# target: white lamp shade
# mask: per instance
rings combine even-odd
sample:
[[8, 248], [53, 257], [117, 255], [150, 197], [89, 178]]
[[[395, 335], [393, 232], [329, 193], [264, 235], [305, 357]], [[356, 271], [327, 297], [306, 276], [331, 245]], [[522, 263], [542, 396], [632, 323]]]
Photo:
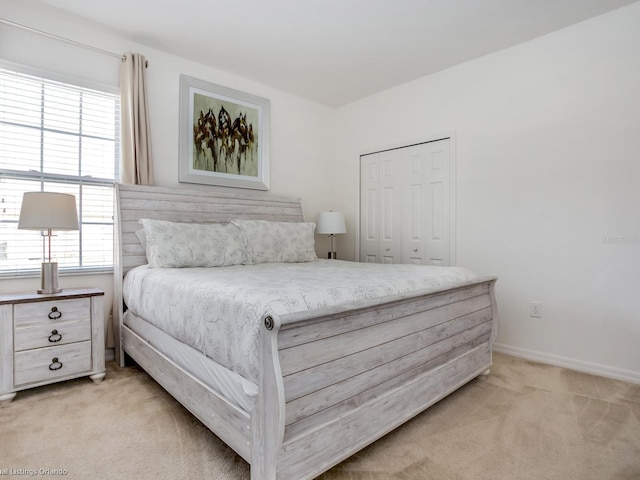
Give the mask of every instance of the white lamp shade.
[[23, 198], [18, 225], [18, 229], [37, 230], [53, 229], [56, 230], [78, 230], [78, 219], [75, 196], [68, 194], [48, 192], [25, 192]]
[[316, 233], [321, 234], [327, 234], [331, 235], [336, 234], [342, 234], [346, 233], [346, 226], [344, 214], [339, 212], [328, 211], [330, 212], [320, 212], [318, 215], [316, 225]]

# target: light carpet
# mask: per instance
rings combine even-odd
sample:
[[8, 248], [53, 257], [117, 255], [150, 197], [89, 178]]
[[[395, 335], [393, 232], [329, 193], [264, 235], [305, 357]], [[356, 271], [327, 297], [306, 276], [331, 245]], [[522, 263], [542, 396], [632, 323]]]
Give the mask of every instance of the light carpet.
[[[323, 480], [633, 480], [640, 480], [640, 386], [530, 362], [496, 354], [490, 376], [476, 379], [401, 427], [319, 477]], [[249, 480], [249, 466], [137, 367], [120, 368], [110, 362], [106, 379], [97, 386], [85, 378], [20, 392], [12, 403], [0, 409], [0, 478], [35, 476], [42, 478], [89, 479], [175, 479]]]

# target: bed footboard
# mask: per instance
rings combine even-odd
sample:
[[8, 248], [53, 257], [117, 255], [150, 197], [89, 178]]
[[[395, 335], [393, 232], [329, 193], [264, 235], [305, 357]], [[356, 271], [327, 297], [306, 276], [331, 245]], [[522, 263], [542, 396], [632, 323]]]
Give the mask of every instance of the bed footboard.
[[266, 318], [262, 346], [264, 371], [258, 403], [252, 417], [252, 479], [312, 479], [387, 433], [488, 369], [491, 364], [491, 348], [497, 322], [497, 312], [493, 290], [495, 277], [487, 277], [452, 289], [419, 295], [401, 296], [381, 304], [352, 305], [349, 309], [327, 308], [318, 317], [309, 312]]

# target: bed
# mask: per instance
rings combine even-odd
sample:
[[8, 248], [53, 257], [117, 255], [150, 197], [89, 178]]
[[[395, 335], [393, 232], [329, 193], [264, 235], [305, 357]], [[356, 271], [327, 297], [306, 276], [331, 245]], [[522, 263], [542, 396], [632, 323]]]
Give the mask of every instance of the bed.
[[[313, 479], [489, 369], [498, 320], [494, 290], [495, 276], [478, 276], [462, 269], [434, 267], [441, 275], [434, 279], [415, 266], [388, 266], [306, 258], [302, 261], [255, 261], [258, 250], [250, 252], [249, 261], [237, 259], [220, 267], [150, 268], [159, 257], [153, 255], [141, 230], [153, 236], [156, 226], [187, 224], [195, 229], [232, 226], [246, 229], [261, 223], [308, 232], [300, 200], [256, 191], [247, 193], [116, 184], [116, 263], [114, 297], [114, 318], [117, 328], [116, 354], [122, 366], [127, 354], [205, 425], [250, 464], [251, 480]], [[219, 318], [229, 313], [239, 327], [219, 324]], [[155, 283], [157, 291], [171, 292], [154, 299], [148, 295]], [[252, 304], [237, 304], [238, 297], [251, 299]], [[361, 287], [350, 278], [368, 278]], [[193, 335], [185, 325], [200, 325]], [[182, 305], [179, 301], [190, 294], [196, 296]], [[398, 277], [395, 282], [374, 279]], [[331, 283], [319, 288], [318, 279]]]

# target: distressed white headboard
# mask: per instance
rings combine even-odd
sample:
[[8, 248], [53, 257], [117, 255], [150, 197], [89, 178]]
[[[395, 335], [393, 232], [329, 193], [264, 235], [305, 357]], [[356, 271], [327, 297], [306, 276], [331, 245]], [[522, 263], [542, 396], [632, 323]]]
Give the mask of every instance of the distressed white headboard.
[[207, 223], [227, 222], [236, 218], [281, 221], [303, 221], [303, 209], [299, 198], [275, 196], [266, 193], [250, 191], [237, 193], [178, 188], [116, 184], [116, 263], [121, 265], [122, 275], [132, 268], [147, 263], [144, 250], [134, 233], [142, 227], [138, 220], [145, 218], [184, 222]]

